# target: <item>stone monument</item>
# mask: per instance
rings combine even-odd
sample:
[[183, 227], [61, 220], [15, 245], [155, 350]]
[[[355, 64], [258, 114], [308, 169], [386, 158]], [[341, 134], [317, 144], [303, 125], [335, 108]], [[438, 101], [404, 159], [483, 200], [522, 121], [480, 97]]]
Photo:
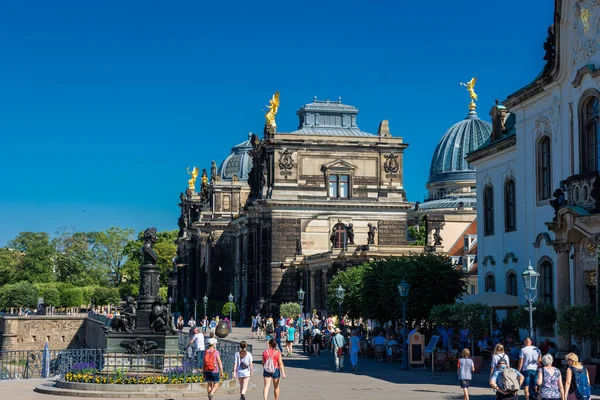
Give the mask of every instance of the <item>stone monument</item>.
[[140, 281], [139, 296], [136, 308], [132, 298], [127, 298], [127, 304], [121, 316], [113, 321], [107, 332], [107, 347], [109, 352], [120, 352], [130, 347], [128, 344], [142, 342], [150, 344], [145, 348], [152, 349], [154, 353], [178, 353], [178, 337], [175, 329], [171, 311], [159, 294], [159, 268], [156, 264], [157, 256], [152, 247], [157, 240], [157, 232], [155, 228], [147, 228], [144, 233], [144, 244], [141, 250], [143, 263], [140, 269]]

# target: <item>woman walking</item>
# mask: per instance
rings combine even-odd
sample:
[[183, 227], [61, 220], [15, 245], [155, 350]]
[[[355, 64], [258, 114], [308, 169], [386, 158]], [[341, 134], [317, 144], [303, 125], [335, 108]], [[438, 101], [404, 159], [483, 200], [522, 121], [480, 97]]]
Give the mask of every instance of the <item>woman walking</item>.
[[498, 370], [498, 363], [501, 359], [502, 360], [506, 361], [507, 365], [510, 366], [509, 357], [507, 354], [505, 354], [504, 348], [502, 344], [499, 343], [495, 345], [493, 354], [491, 362], [490, 376], [490, 380], [495, 371]]
[[591, 391], [588, 371], [579, 361], [578, 356], [574, 353], [569, 353], [565, 356], [565, 360], [568, 366], [566, 373], [566, 379], [564, 387], [566, 391], [568, 391], [573, 381], [574, 384], [574, 392], [577, 400], [589, 400], [591, 396]]
[[209, 347], [204, 354], [203, 371], [205, 382], [207, 382], [207, 392], [209, 400], [213, 400], [213, 396], [217, 390], [223, 373], [222, 360], [221, 362], [220, 354], [216, 348], [217, 339], [211, 337], [208, 340]]
[[357, 330], [352, 330], [351, 335], [349, 346], [350, 358], [352, 366], [352, 370], [357, 370], [358, 354], [360, 350], [360, 338], [357, 334]]
[[457, 370], [458, 376], [460, 383], [461, 388], [463, 391], [463, 400], [469, 400], [469, 395], [468, 391], [472, 377], [472, 374], [475, 370], [473, 360], [470, 359], [470, 352], [468, 348], [465, 348], [462, 352], [462, 358], [458, 360]]
[[274, 396], [275, 400], [279, 400], [280, 386], [279, 388], [280, 378], [286, 378], [283, 361], [280, 353], [277, 349], [277, 343], [275, 339], [270, 339], [268, 343], [268, 348], [263, 352], [262, 359], [264, 384], [263, 395], [263, 400], [267, 400], [269, 389], [272, 382], [274, 389]]
[[566, 397], [564, 389], [560, 370], [552, 366], [553, 359], [551, 355], [547, 354], [542, 359], [543, 368], [538, 370], [537, 380], [537, 384], [540, 388], [540, 392], [542, 400], [558, 399], [565, 400]]
[[245, 394], [247, 390], [249, 379], [253, 374], [253, 359], [252, 354], [247, 351], [247, 343], [243, 340], [240, 344], [240, 350], [235, 354], [234, 367], [233, 376], [234, 374], [234, 379], [238, 379], [239, 384], [240, 388], [240, 400], [245, 400]]

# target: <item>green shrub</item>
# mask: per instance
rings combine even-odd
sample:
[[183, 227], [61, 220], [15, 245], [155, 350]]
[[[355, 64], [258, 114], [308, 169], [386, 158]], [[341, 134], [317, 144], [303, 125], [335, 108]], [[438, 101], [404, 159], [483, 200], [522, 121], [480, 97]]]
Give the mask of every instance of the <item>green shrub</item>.
[[74, 288], [70, 289], [66, 289], [61, 293], [60, 298], [60, 305], [64, 307], [80, 307], [83, 303], [83, 290], [80, 288]]
[[60, 295], [58, 290], [55, 284], [37, 284], [36, 286], [38, 290], [38, 296], [44, 299], [44, 304], [54, 306], [58, 306], [60, 301]]
[[26, 281], [22, 281], [17, 283], [4, 285], [0, 289], [0, 305], [5, 308], [14, 307], [37, 307], [38, 299], [39, 295], [38, 290], [32, 283]]
[[285, 318], [293, 318], [299, 316], [297, 315], [301, 313], [301, 306], [297, 303], [293, 302], [290, 302], [286, 303], [282, 303], [280, 306], [280, 315], [284, 317]]

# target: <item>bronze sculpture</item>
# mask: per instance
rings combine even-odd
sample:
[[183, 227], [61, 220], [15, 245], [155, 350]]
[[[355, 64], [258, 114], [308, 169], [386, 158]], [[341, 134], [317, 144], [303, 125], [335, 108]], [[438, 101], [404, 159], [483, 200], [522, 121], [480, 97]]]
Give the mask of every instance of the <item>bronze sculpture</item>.
[[189, 167], [187, 168], [187, 172], [191, 177], [188, 181], [188, 189], [195, 190], [195, 184], [198, 174], [198, 168], [194, 166], [192, 171], [189, 171]]
[[275, 117], [278, 111], [279, 103], [280, 105], [279, 96], [279, 92], [277, 91], [272, 97], [269, 102], [270, 104], [266, 107], [270, 110], [265, 114], [267, 125], [269, 125], [276, 128], [276, 124]]

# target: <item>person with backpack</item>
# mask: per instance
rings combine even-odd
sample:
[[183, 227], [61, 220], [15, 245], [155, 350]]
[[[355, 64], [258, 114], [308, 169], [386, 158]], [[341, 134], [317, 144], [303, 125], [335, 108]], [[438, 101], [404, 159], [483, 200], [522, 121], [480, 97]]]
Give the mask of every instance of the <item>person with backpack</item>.
[[277, 343], [274, 338], [268, 341], [268, 348], [264, 351], [262, 356], [263, 374], [264, 383], [263, 396], [263, 400], [267, 400], [269, 390], [271, 383], [273, 384], [275, 400], [279, 400], [280, 386], [279, 387], [280, 378], [286, 379], [286, 376], [283, 361], [280, 353], [277, 349]]
[[[591, 392], [589, 376], [587, 369], [579, 362], [578, 356], [574, 353], [569, 353], [564, 357], [568, 367], [566, 371], [565, 392], [569, 391], [569, 392], [573, 391], [577, 399], [578, 400], [589, 400], [591, 396]], [[571, 389], [572, 383], [574, 387]]]
[[240, 345], [240, 350], [235, 353], [234, 362], [234, 368], [233, 373], [234, 379], [238, 379], [239, 384], [240, 388], [240, 400], [245, 400], [245, 394], [247, 390], [249, 379], [253, 374], [253, 359], [252, 354], [247, 351], [247, 344], [245, 341], [241, 341], [239, 347]]
[[540, 389], [539, 392], [541, 396], [542, 400], [554, 400], [558, 399], [565, 400], [566, 396], [565, 394], [560, 370], [552, 366], [553, 358], [551, 355], [547, 354], [542, 357], [543, 368], [538, 371], [537, 383]]
[[533, 346], [531, 338], [527, 337], [524, 341], [524, 346], [520, 351], [518, 368], [524, 376], [525, 387], [524, 388], [526, 400], [533, 396], [536, 391], [537, 371], [539, 366], [541, 366], [541, 351], [535, 346]]
[[490, 380], [493, 374], [497, 369], [497, 367], [498, 361], [502, 359], [506, 361], [508, 366], [510, 366], [509, 357], [506, 353], [505, 355], [504, 346], [500, 343], [499, 343], [495, 346], [493, 355], [491, 361], [490, 376]]
[[274, 339], [275, 330], [273, 320], [272, 318], [268, 318], [266, 322], [265, 331], [266, 335], [265, 336], [266, 341], [268, 342], [272, 339]]
[[499, 400], [501, 399], [518, 400], [518, 391], [524, 380], [524, 376], [518, 371], [509, 367], [507, 363], [503, 358], [498, 361], [498, 369], [492, 376], [489, 382], [492, 389], [496, 390], [496, 399]]
[[217, 339], [210, 337], [207, 342], [210, 347], [204, 352], [203, 367], [203, 373], [205, 382], [207, 382], [207, 392], [209, 400], [213, 400], [213, 396], [217, 390], [223, 374], [223, 367], [219, 352], [216, 348]]
[[470, 359], [470, 351], [467, 347], [462, 352], [462, 358], [458, 360], [457, 367], [458, 378], [460, 382], [461, 389], [463, 390], [463, 400], [469, 400], [469, 395], [468, 391], [470, 383], [472, 379], [472, 374], [475, 370], [474, 364], [472, 359]]

